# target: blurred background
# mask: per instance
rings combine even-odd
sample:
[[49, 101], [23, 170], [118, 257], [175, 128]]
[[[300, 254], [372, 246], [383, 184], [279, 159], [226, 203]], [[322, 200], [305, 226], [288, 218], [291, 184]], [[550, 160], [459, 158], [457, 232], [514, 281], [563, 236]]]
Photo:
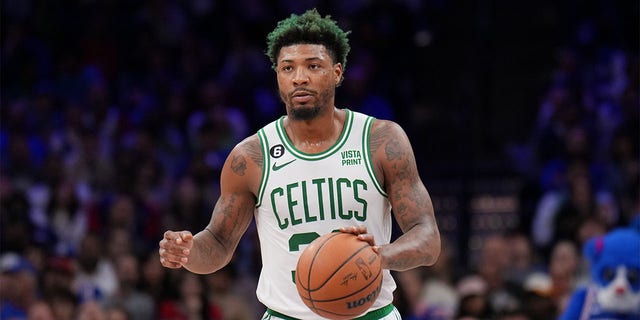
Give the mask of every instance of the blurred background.
[[1, 5], [0, 188], [0, 319], [258, 319], [264, 311], [254, 293], [260, 262], [253, 225], [244, 237], [231, 264], [220, 272], [205, 276], [161, 268], [156, 247], [166, 229], [199, 231], [206, 225], [219, 192], [219, 175], [224, 159], [236, 143], [284, 113], [268, 58], [264, 55], [266, 36], [279, 20], [313, 7], [331, 16], [350, 33], [351, 46], [343, 85], [337, 89], [337, 105], [400, 123], [411, 138], [422, 179], [431, 193], [444, 244], [442, 255], [437, 265], [395, 274], [398, 284], [395, 303], [405, 319], [553, 319], [564, 307], [572, 290], [586, 281], [587, 268], [580, 254], [584, 240], [624, 225], [640, 214], [639, 81], [639, 1], [630, 0], [542, 1], [298, 0], [80, 0], [76, 1], [4, 0]]

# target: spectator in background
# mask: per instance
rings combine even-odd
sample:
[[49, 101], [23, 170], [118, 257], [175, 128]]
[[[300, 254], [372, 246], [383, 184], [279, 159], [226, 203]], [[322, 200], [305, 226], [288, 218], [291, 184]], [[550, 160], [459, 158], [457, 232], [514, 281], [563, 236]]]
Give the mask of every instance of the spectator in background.
[[[456, 267], [454, 252], [450, 245], [444, 241], [442, 248], [440, 257], [435, 265], [430, 268], [418, 268], [415, 273], [421, 273], [415, 277], [408, 278], [403, 275], [398, 277], [403, 283], [402, 287], [405, 288], [417, 287], [417, 292], [407, 292], [406, 297], [410, 300], [409, 304], [411, 307], [411, 317], [408, 319], [425, 320], [452, 319], [458, 309], [459, 297], [455, 287]], [[408, 274], [413, 273], [410, 271], [406, 271], [402, 273]]]
[[566, 182], [562, 188], [550, 191], [540, 199], [532, 225], [532, 233], [537, 246], [542, 249], [544, 254], [548, 256], [548, 250], [560, 240], [571, 240], [577, 245], [581, 244], [581, 239], [590, 234], [599, 233], [598, 229], [608, 230], [619, 223], [619, 213], [618, 206], [612, 194], [606, 190], [594, 190], [594, 178], [590, 173], [587, 162], [578, 161], [570, 163], [561, 173]]
[[75, 319], [78, 314], [79, 303], [78, 298], [75, 293], [68, 289], [64, 288], [57, 288], [47, 292], [45, 298], [51, 306], [54, 316], [56, 320], [61, 319]]
[[30, 237], [33, 233], [34, 227], [29, 215], [30, 208], [28, 199], [24, 193], [15, 184], [15, 180], [10, 177], [5, 175], [5, 169], [0, 174], [0, 213], [0, 226], [2, 229], [0, 233], [0, 247], [3, 252], [23, 252], [31, 241]]
[[109, 299], [118, 288], [118, 282], [113, 263], [105, 254], [105, 245], [102, 240], [97, 234], [90, 233], [85, 236], [80, 246], [80, 250], [77, 258], [78, 268], [73, 281], [73, 290], [78, 296], [80, 303], [93, 300], [97, 301], [101, 303]]
[[132, 318], [125, 308], [121, 306], [112, 306], [105, 309], [105, 319], [108, 320], [131, 320], [136, 318]]
[[113, 167], [113, 157], [109, 154], [111, 147], [102, 145], [111, 141], [107, 140], [101, 140], [94, 126], [101, 126], [93, 120], [94, 113], [89, 110], [80, 107], [70, 109], [69, 112], [77, 112], [77, 114], [69, 116], [77, 119], [78, 123], [72, 123], [69, 129], [62, 138], [66, 148], [63, 159], [65, 172], [64, 173], [65, 178], [89, 189], [96, 192], [101, 191], [105, 188], [112, 188], [114, 183], [111, 179], [117, 173]]
[[77, 312], [77, 317], [74, 319], [81, 320], [101, 320], [106, 319], [106, 313], [104, 309], [100, 303], [96, 301], [92, 300], [88, 300], [81, 303], [78, 307]]
[[112, 309], [117, 307], [121, 307], [126, 311], [127, 317], [133, 320], [151, 320], [155, 319], [155, 305], [152, 297], [147, 293], [139, 290], [138, 286], [140, 279], [140, 267], [137, 259], [133, 254], [124, 253], [114, 258], [115, 262], [116, 274], [118, 278], [118, 287], [112, 296], [105, 301], [104, 306], [108, 309]]
[[508, 259], [508, 266], [505, 271], [505, 281], [513, 286], [522, 288], [527, 278], [532, 274], [545, 269], [545, 265], [540, 261], [541, 259], [535, 251], [530, 238], [524, 233], [520, 231], [511, 231], [504, 234], [505, 240], [508, 245], [507, 255]]
[[532, 320], [536, 320], [555, 319], [558, 315], [558, 307], [553, 295], [553, 288], [551, 279], [546, 272], [538, 271], [528, 276], [523, 285], [524, 293], [521, 299], [522, 301], [522, 308], [530, 318]]
[[141, 252], [147, 252], [152, 246], [149, 241], [149, 237], [156, 234], [158, 229], [161, 224], [160, 217], [160, 212], [157, 207], [153, 202], [147, 202], [128, 193], [117, 193], [105, 203], [105, 210], [107, 218], [100, 230], [104, 235], [113, 232], [120, 234], [119, 237], [129, 238], [129, 242], [125, 248], [114, 248], [118, 250], [125, 250], [136, 253]]
[[[523, 284], [523, 288], [525, 292], [523, 299], [525, 310], [535, 319], [555, 319], [564, 309], [575, 287], [581, 283], [586, 282], [589, 274], [585, 274], [586, 268], [585, 264], [575, 243], [569, 240], [561, 240], [554, 245], [548, 258], [549, 262], [545, 271], [537, 271], [529, 275]], [[537, 310], [532, 307], [539, 307]]]
[[14, 253], [5, 253], [0, 258], [0, 319], [26, 319], [29, 307], [38, 300], [37, 283], [37, 275], [32, 265], [23, 257]]
[[102, 227], [104, 228], [104, 233], [116, 229], [121, 229], [126, 231], [126, 233], [133, 234], [137, 231], [137, 217], [139, 214], [136, 209], [136, 204], [132, 195], [121, 193], [113, 196], [113, 197], [106, 205], [106, 214], [107, 218], [106, 225]]
[[617, 210], [607, 206], [606, 203], [600, 202], [611, 198], [601, 193], [600, 198], [594, 189], [592, 177], [585, 166], [579, 163], [576, 163], [568, 168], [568, 193], [565, 200], [558, 209], [554, 216], [554, 224], [553, 228], [555, 237], [554, 243], [560, 240], [570, 240], [580, 247], [580, 229], [583, 224], [590, 219], [594, 221], [600, 221], [604, 229], [608, 230], [618, 222]]
[[185, 175], [177, 181], [176, 191], [172, 196], [171, 201], [163, 215], [164, 220], [163, 224], [164, 228], [193, 230], [199, 226], [206, 225], [210, 217], [209, 212], [212, 210], [205, 200], [203, 193], [196, 183], [195, 179], [189, 175]]
[[129, 255], [134, 254], [138, 251], [134, 249], [134, 242], [131, 235], [129, 231], [121, 227], [114, 227], [108, 229], [108, 233], [107, 238], [110, 240], [105, 244], [106, 250], [106, 257], [112, 261], [116, 261], [120, 257], [124, 255]]
[[132, 193], [140, 203], [146, 207], [151, 218], [159, 218], [158, 207], [167, 205], [167, 201], [169, 194], [163, 168], [161, 164], [155, 155], [152, 139], [145, 134], [141, 134], [138, 139], [145, 139], [144, 144], [149, 144], [148, 148], [153, 149], [149, 152], [154, 152], [154, 155], [146, 158], [139, 159], [134, 170], [134, 176], [131, 182]]
[[[24, 127], [12, 132], [11, 139], [7, 142], [5, 164], [8, 167], [2, 171], [6, 172], [10, 172], [12, 180], [20, 184], [21, 189], [26, 189], [26, 187], [37, 181], [33, 174], [38, 171], [38, 155], [42, 151], [40, 143], [41, 141], [37, 139], [37, 135], [31, 132], [26, 132]], [[26, 108], [26, 104], [19, 104], [19, 109]], [[20, 127], [20, 122], [13, 124]], [[23, 122], [22, 124], [26, 126]]]
[[156, 306], [162, 301], [168, 298], [174, 292], [171, 292], [170, 277], [166, 269], [157, 263], [159, 256], [156, 250], [147, 254], [142, 260], [141, 283], [141, 290], [151, 295], [152, 298]]
[[81, 202], [76, 193], [73, 183], [68, 180], [64, 180], [52, 188], [52, 195], [47, 205], [46, 210], [48, 220], [48, 224], [54, 239], [54, 253], [61, 255], [73, 255], [77, 254], [77, 246], [85, 236], [88, 228], [88, 220], [86, 212]]
[[27, 314], [27, 320], [56, 320], [51, 306], [47, 301], [43, 300], [38, 300], [30, 305]]
[[[634, 129], [633, 120], [626, 118], [632, 123], [617, 130], [612, 139], [609, 149], [607, 160], [603, 166], [604, 167], [603, 182], [604, 186], [611, 190], [615, 200], [620, 204], [621, 220], [623, 226], [627, 222], [632, 221], [633, 215], [638, 212], [638, 208], [634, 206], [634, 201], [636, 201], [640, 187], [640, 163], [638, 160], [638, 154], [640, 154], [640, 143], [637, 131], [637, 122]], [[636, 121], [640, 118], [637, 114], [635, 117]]]
[[402, 272], [398, 272], [394, 274], [397, 278], [398, 287], [394, 293], [394, 300], [398, 301], [403, 303], [402, 307], [406, 309], [404, 312], [414, 312], [413, 308], [417, 308], [419, 303], [418, 296], [423, 285], [424, 276], [420, 267], [415, 270], [409, 270]]
[[157, 319], [162, 320], [178, 320], [201, 319], [220, 320], [224, 319], [220, 306], [208, 299], [207, 294], [206, 282], [202, 280], [204, 276], [181, 270], [174, 283], [174, 289], [177, 290], [176, 295], [172, 298], [166, 299], [159, 304], [157, 314]]
[[37, 277], [39, 282], [44, 271], [46, 267], [47, 269], [47, 264], [50, 254], [49, 248], [45, 245], [40, 243], [35, 242], [31, 242], [22, 255], [25, 259], [32, 266], [35, 273], [38, 277]]
[[584, 274], [582, 274], [582, 262], [581, 255], [575, 242], [565, 240], [557, 243], [552, 249], [548, 270], [551, 281], [551, 295], [557, 310], [561, 313], [564, 309], [570, 297], [576, 286], [584, 280]]
[[250, 300], [242, 294], [239, 287], [235, 285], [238, 280], [237, 270], [235, 266], [231, 264], [215, 273], [204, 276], [208, 287], [207, 295], [210, 303], [220, 307], [222, 315], [221, 319], [230, 320], [250, 320], [260, 316], [260, 313], [254, 313], [254, 308], [249, 302]]
[[489, 296], [489, 288], [487, 282], [481, 277], [477, 275], [471, 275], [463, 278], [456, 284], [456, 290], [459, 297], [459, 302], [454, 319], [459, 320], [484, 319], [488, 319], [493, 316], [495, 311], [492, 307]]
[[48, 258], [46, 265], [41, 275], [40, 284], [39, 288], [45, 297], [61, 290], [72, 292], [73, 290], [73, 281], [75, 278], [75, 274], [77, 266], [75, 264], [75, 260], [65, 257], [53, 256]]
[[505, 239], [504, 235], [494, 234], [487, 237], [483, 242], [478, 260], [477, 273], [487, 284], [487, 293], [492, 310], [498, 312], [515, 309], [519, 303], [510, 291], [509, 285], [506, 280], [507, 272], [510, 263], [508, 254], [510, 245]]

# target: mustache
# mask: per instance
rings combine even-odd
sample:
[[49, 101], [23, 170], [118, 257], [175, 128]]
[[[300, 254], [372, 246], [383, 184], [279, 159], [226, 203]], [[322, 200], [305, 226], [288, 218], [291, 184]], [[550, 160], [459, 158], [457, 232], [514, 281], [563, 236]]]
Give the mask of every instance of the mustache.
[[303, 93], [311, 95], [317, 95], [317, 92], [313, 90], [302, 88], [298, 88], [300, 89], [296, 89], [293, 91], [288, 95], [290, 98], [295, 96], [295, 95], [299, 93]]

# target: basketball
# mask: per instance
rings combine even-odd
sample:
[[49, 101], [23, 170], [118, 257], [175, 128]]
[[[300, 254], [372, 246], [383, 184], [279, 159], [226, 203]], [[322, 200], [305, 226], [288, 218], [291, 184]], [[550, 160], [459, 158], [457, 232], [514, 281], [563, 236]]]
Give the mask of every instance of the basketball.
[[373, 304], [380, 293], [383, 277], [380, 258], [367, 242], [359, 240], [354, 234], [336, 232], [323, 235], [309, 244], [301, 254], [298, 261], [295, 275], [297, 291], [304, 302], [312, 311], [321, 316], [331, 319], [350, 319], [366, 312]]

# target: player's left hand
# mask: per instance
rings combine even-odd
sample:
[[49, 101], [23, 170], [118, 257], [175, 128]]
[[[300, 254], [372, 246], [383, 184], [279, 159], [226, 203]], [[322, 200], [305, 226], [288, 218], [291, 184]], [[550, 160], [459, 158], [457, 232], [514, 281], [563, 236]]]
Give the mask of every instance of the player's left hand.
[[362, 241], [364, 241], [370, 244], [375, 252], [379, 254], [379, 247], [375, 245], [375, 240], [373, 234], [369, 234], [367, 230], [366, 226], [360, 225], [358, 226], [341, 227], [339, 230], [344, 233], [349, 233], [357, 235], [358, 239]]

